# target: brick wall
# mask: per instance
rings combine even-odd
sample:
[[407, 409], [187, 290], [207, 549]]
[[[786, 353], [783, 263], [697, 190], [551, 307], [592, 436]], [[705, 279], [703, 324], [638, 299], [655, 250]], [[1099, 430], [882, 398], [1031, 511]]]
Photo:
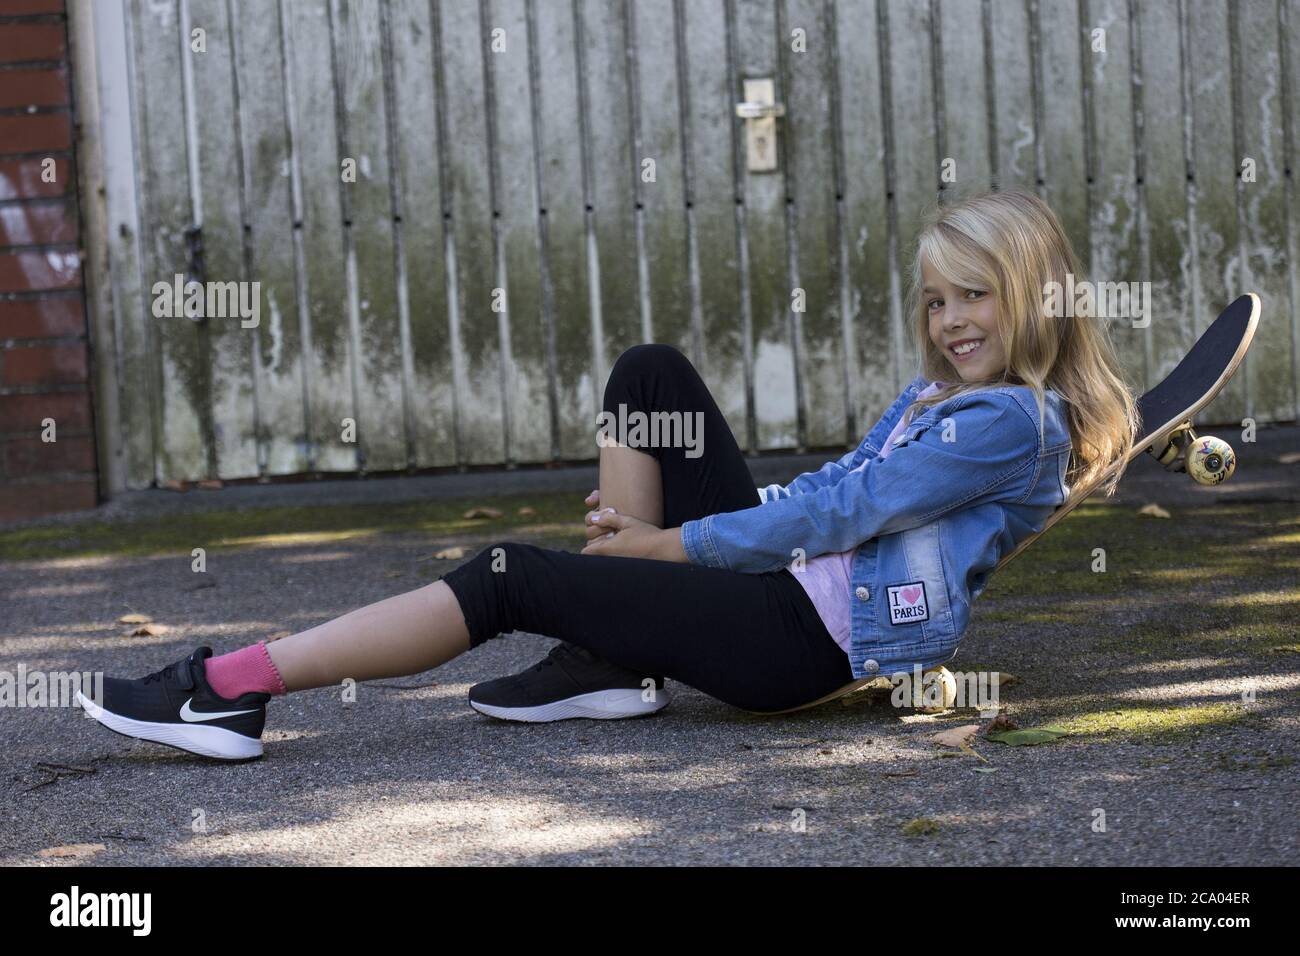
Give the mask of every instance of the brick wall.
[[[98, 491], [87, 324], [81, 266], [70, 67], [64, 0], [0, 0], [0, 521], [96, 506]], [[53, 419], [55, 442], [42, 441], [45, 419]]]

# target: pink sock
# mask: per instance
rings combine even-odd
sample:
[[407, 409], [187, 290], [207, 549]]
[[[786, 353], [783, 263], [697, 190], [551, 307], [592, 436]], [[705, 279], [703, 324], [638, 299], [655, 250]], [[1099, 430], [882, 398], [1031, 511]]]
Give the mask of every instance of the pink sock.
[[266, 641], [260, 641], [256, 644], [225, 655], [210, 658], [205, 661], [205, 676], [208, 683], [219, 696], [228, 699], [233, 699], [251, 691], [266, 693], [274, 695], [285, 695], [288, 691], [266, 648]]

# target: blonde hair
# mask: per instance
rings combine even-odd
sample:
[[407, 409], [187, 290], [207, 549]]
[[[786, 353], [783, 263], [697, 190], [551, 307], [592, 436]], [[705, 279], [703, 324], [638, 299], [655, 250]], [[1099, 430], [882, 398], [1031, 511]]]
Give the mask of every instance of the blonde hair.
[[1033, 390], [1040, 415], [1040, 438], [1044, 417], [1044, 390], [1050, 388], [1062, 398], [1073, 448], [1066, 481], [1074, 489], [1082, 489], [1119, 464], [1101, 487], [1108, 497], [1115, 492], [1140, 423], [1134, 396], [1125, 383], [1109, 335], [1097, 318], [1050, 315], [1044, 303], [1049, 282], [1066, 284], [1067, 273], [1082, 280], [1076, 256], [1053, 210], [1037, 196], [1019, 189], [976, 195], [932, 211], [923, 223], [912, 268], [907, 310], [923, 376], [929, 381], [948, 381], [957, 373], [945, 355], [930, 339], [926, 297], [922, 293], [922, 258], [955, 286], [987, 291], [994, 298], [997, 326], [1008, 360], [1000, 379], [981, 382], [957, 381], [909, 407], [910, 412], [960, 394], [1006, 385], [1025, 385]]

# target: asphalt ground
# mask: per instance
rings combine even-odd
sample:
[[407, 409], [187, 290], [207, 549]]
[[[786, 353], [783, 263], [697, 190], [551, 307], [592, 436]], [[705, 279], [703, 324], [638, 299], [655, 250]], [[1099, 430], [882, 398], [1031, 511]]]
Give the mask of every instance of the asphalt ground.
[[[953, 667], [1015, 675], [1001, 695], [1003, 712], [1022, 727], [1055, 726], [1069, 732], [1052, 743], [1012, 748], [977, 735], [970, 754], [933, 742], [936, 731], [988, 722], [971, 710], [931, 716], [901, 711], [867, 694], [779, 718], [746, 714], [670, 679], [671, 706], [642, 720], [519, 725], [479, 716], [464, 700], [471, 683], [527, 667], [555, 643], [542, 635], [509, 634], [426, 674], [360, 685], [355, 703], [329, 687], [275, 699], [269, 706], [264, 758], [229, 766], [112, 734], [73, 708], [0, 706], [0, 864], [606, 864], [1115, 865], [1294, 864], [1300, 856], [1300, 632], [1300, 428], [1264, 428], [1255, 444], [1237, 447], [1238, 476], [1210, 490], [1139, 459], [1116, 497], [1082, 506], [998, 577], [982, 597]], [[8, 547], [0, 571], [0, 672], [65, 670], [140, 677], [206, 643], [219, 653], [306, 627], [431, 580], [457, 563], [429, 558], [448, 544], [474, 548], [504, 535], [577, 550], [580, 518], [596, 469], [572, 469], [130, 493], [95, 513], [26, 523], [56, 535], [64, 553]], [[183, 533], [168, 553], [131, 553], [144, 523], [180, 528], [202, 511], [210, 521], [296, 505], [380, 515], [415, 502], [490, 503], [504, 495], [535, 494], [540, 502], [572, 493], [572, 527], [444, 525], [267, 535], [210, 551], [207, 574], [197, 584]], [[757, 461], [755, 481], [785, 480], [832, 455]], [[145, 612], [167, 629], [157, 636], [123, 637], [127, 611]], [[1088, 573], [1089, 556], [1098, 543], [1110, 552], [1110, 573]], [[87, 548], [96, 528], [123, 547]], [[1160, 503], [1170, 518], [1139, 517], [1138, 507]]]

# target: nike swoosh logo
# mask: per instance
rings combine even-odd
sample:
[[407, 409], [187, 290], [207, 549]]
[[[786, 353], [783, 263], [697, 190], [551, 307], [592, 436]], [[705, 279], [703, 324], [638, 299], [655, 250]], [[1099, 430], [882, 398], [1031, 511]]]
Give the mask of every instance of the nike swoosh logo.
[[180, 711], [180, 717], [187, 722], [199, 722], [212, 720], [256, 712], [254, 710], [248, 710], [224, 712], [197, 712], [191, 709], [192, 697], [184, 703]]

